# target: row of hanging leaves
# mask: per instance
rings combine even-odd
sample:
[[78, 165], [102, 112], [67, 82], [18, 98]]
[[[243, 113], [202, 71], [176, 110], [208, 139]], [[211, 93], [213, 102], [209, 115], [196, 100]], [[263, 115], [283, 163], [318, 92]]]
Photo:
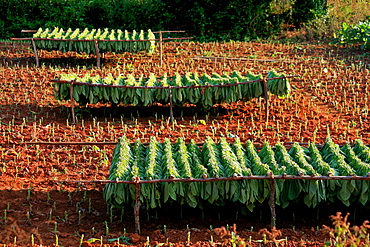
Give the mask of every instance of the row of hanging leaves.
[[[206, 109], [218, 103], [229, 103], [241, 100], [247, 101], [253, 98], [257, 98], [263, 95], [263, 87], [260, 81], [244, 84], [239, 84], [245, 82], [258, 80], [262, 80], [262, 75], [257, 75], [250, 73], [243, 75], [239, 72], [235, 71], [233, 73], [220, 75], [216, 73], [199, 75], [196, 73], [186, 73], [184, 76], [177, 73], [172, 78], [165, 75], [158, 79], [154, 74], [150, 74], [149, 78], [140, 77], [136, 79], [133, 75], [113, 77], [111, 73], [106, 77], [102, 78], [98, 75], [92, 76], [85, 74], [84, 77], [80, 77], [76, 74], [61, 74], [59, 79], [63, 80], [90, 83], [95, 86], [83, 85], [74, 85], [73, 90], [73, 97], [75, 101], [81, 105], [112, 102], [116, 104], [123, 103], [124, 105], [145, 106], [151, 105], [154, 103], [160, 103], [165, 104], [169, 103], [170, 92], [169, 87], [177, 87], [171, 89], [173, 104], [180, 106], [186, 103], [196, 104]], [[290, 84], [286, 78], [268, 80], [268, 91], [280, 97], [287, 97], [290, 93]], [[70, 100], [70, 84], [62, 83], [54, 83], [54, 95], [57, 100]], [[284, 77], [284, 74], [279, 74], [274, 71], [269, 71], [268, 78]], [[123, 88], [119, 87], [104, 87], [101, 85], [106, 85], [127, 86]], [[223, 87], [206, 87], [213, 85], [231, 85]], [[203, 87], [192, 87], [194, 86], [205, 86]], [[146, 87], [144, 88], [134, 88], [136, 87]]]
[[73, 30], [70, 28], [66, 30], [56, 27], [53, 29], [46, 28], [46, 29], [39, 28], [33, 36], [35, 39], [35, 43], [38, 48], [49, 51], [56, 50], [63, 52], [72, 51], [90, 54], [94, 54], [96, 53], [94, 41], [98, 41], [98, 46], [101, 53], [109, 52], [122, 53], [127, 52], [134, 53], [142, 51], [145, 51], [149, 53], [153, 53], [155, 48], [155, 36], [150, 29], [144, 32], [144, 30], [128, 32], [127, 30], [113, 29], [94, 29], [90, 30], [86, 28], [83, 31], [78, 28]]
[[[366, 146], [361, 140], [357, 140], [353, 147], [347, 144], [341, 147], [335, 144], [329, 137], [321, 148], [311, 143], [307, 148], [295, 143], [289, 150], [278, 142], [274, 147], [265, 142], [263, 146], [259, 151], [250, 140], [243, 144], [237, 137], [231, 145], [222, 137], [217, 144], [208, 136], [200, 148], [192, 139], [187, 145], [181, 137], [173, 144], [166, 138], [162, 144], [152, 136], [148, 145], [142, 144], [139, 139], [133, 144], [123, 135], [114, 151], [108, 180], [132, 181], [133, 179], [148, 180], [176, 178], [209, 178], [232, 177], [256, 175], [265, 176], [270, 172], [276, 175], [341, 176], [355, 175], [360, 176], [366, 176], [370, 171], [370, 147]], [[159, 207], [165, 203], [175, 202], [193, 207], [203, 207], [206, 203], [210, 204], [221, 205], [229, 201], [243, 204], [251, 211], [256, 206], [269, 198], [270, 184], [269, 179], [243, 179], [239, 180], [204, 182], [158, 182], [141, 184], [141, 194], [140, 199], [147, 209]], [[302, 202], [310, 207], [316, 207], [323, 203], [340, 201], [348, 206], [352, 203], [360, 203], [367, 206], [370, 202], [369, 181], [339, 180], [285, 180], [275, 179], [276, 200], [277, 204], [285, 208], [292, 202]], [[104, 190], [104, 197], [107, 202], [117, 207], [135, 204], [135, 184], [109, 183]]]

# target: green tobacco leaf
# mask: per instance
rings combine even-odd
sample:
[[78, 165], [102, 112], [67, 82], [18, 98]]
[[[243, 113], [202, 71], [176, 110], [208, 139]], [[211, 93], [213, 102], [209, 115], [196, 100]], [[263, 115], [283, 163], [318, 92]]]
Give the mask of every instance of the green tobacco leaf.
[[368, 181], [364, 180], [366, 181], [361, 181], [362, 183], [361, 191], [359, 201], [361, 204], [366, 205], [369, 199], [369, 191], [368, 193], [369, 185], [370, 181]]
[[351, 184], [351, 181], [345, 180], [344, 181], [340, 181], [342, 182], [342, 186], [339, 193], [338, 194], [338, 199], [340, 199], [346, 206], [348, 202], [348, 201], [351, 196], [351, 192], [352, 193], [354, 189], [353, 184]]
[[177, 198], [177, 187], [178, 183], [174, 182], [176, 183], [166, 183], [169, 184], [169, 195], [175, 202]]
[[168, 201], [170, 193], [169, 190], [169, 183], [164, 183], [163, 196], [164, 203], [166, 203]]
[[123, 243], [129, 244], [129, 243], [131, 239], [129, 237], [125, 236], [121, 236], [117, 238], [108, 239], [108, 243], [109, 242], [119, 241]]
[[212, 182], [211, 185], [212, 185], [212, 189], [210, 198], [207, 200], [211, 203], [215, 202], [219, 197], [219, 189], [217, 183], [218, 182]]
[[301, 181], [297, 180], [293, 180], [295, 181], [289, 181], [288, 197], [289, 200], [293, 200], [297, 198], [299, 194], [302, 190]]

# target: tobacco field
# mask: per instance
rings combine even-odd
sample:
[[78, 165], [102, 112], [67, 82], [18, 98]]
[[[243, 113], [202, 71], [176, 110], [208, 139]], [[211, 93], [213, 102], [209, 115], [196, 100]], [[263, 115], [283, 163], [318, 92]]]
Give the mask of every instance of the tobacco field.
[[[367, 176], [370, 171], [370, 127], [369, 116], [370, 94], [370, 58], [368, 52], [347, 47], [316, 43], [298, 44], [283, 44], [250, 42], [201, 43], [190, 41], [163, 43], [163, 63], [161, 67], [158, 46], [154, 49], [149, 42], [131, 53], [130, 47], [106, 48], [102, 57], [102, 69], [95, 68], [96, 55], [78, 52], [84, 49], [92, 51], [93, 47], [68, 47], [60, 43], [64, 52], [39, 50], [40, 67], [35, 67], [35, 58], [30, 42], [0, 42], [0, 244], [6, 246], [191, 246], [322, 246], [330, 240], [331, 215], [350, 213], [349, 220], [358, 225], [369, 218], [369, 181], [276, 180], [276, 229], [270, 229], [269, 183], [262, 179], [195, 183], [179, 182], [142, 184], [140, 215], [141, 232], [136, 234], [134, 218], [135, 188], [132, 184], [106, 183], [107, 179], [127, 181], [165, 179], [234, 177], [266, 174], [270, 172], [277, 176], [293, 175], [316, 176]], [[131, 89], [115, 89], [102, 87], [95, 89], [101, 100], [88, 95], [92, 87], [75, 84], [75, 102], [70, 102], [69, 85], [55, 83], [50, 80], [79, 78], [83, 81], [119, 83], [119, 77], [134, 85], [136, 78], [147, 78], [140, 81], [156, 86], [156, 79], [187, 78], [188, 83], [200, 78], [208, 78], [210, 84], [236, 82], [238, 76], [250, 76], [250, 80], [272, 76], [268, 74], [296, 76], [287, 78], [289, 86], [274, 86], [281, 92], [269, 93], [268, 120], [266, 116], [266, 106], [260, 84], [248, 84], [242, 91], [247, 95], [233, 95], [235, 88], [197, 89], [191, 99], [186, 90], [174, 93], [173, 122], [170, 118], [169, 92], [162, 89], [145, 94]], [[72, 118], [71, 103], [75, 106], [76, 124]], [[124, 191], [119, 196], [113, 191]], [[123, 91], [128, 95], [121, 97]], [[153, 49], [150, 53], [143, 51]]]

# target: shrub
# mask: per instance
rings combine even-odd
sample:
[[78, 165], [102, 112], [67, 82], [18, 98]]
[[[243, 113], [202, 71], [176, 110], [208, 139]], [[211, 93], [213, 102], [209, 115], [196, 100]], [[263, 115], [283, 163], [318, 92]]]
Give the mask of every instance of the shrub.
[[360, 21], [358, 24], [354, 25], [349, 25], [345, 23], [342, 24], [342, 27], [334, 37], [333, 44], [340, 44], [352, 46], [358, 46], [362, 49], [370, 49], [370, 18], [366, 19], [368, 20]]
[[292, 8], [293, 8], [292, 13], [293, 23], [298, 26], [314, 19], [318, 16], [321, 16], [326, 14], [328, 9], [327, 6], [327, 0], [295, 0], [293, 5]]
[[263, 0], [259, 1], [255, 0], [248, 1], [242, 0], [235, 0], [227, 1], [217, 0], [213, 1], [207, 0], [200, 0], [191, 2], [179, 0], [162, 0], [165, 4], [167, 10], [172, 21], [171, 29], [181, 28], [185, 28], [190, 34], [198, 37], [202, 40], [240, 40], [261, 37], [268, 37], [279, 31], [281, 24], [285, 19], [281, 17], [285, 14], [275, 14], [271, 6], [273, 0]]

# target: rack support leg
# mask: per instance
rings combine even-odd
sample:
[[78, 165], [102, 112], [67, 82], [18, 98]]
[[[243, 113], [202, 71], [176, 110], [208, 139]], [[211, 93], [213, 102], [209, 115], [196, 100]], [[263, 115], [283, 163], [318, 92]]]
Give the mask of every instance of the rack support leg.
[[275, 200], [275, 182], [273, 178], [273, 175], [271, 175], [270, 184], [270, 196], [269, 201], [271, 216], [271, 229], [275, 228], [276, 226], [276, 217]]
[[97, 66], [100, 70], [101, 66], [101, 55], [99, 50], [98, 41], [96, 40], [94, 40], [95, 50], [97, 58]]
[[39, 62], [39, 58], [38, 57], [36, 45], [34, 40], [32, 37], [31, 41], [33, 48], [33, 49], [35, 56], [36, 63], [36, 67], [39, 67], [40, 66]]
[[73, 97], [73, 81], [70, 85], [70, 100], [71, 106], [72, 118], [72, 122], [74, 125], [76, 121], [75, 114], [75, 108], [74, 110], [75, 101]]
[[137, 183], [135, 184], [136, 188], [136, 199], [134, 208], [135, 226], [135, 232], [139, 234], [140, 234], [140, 220], [139, 216], [140, 202], [140, 183]]
[[266, 124], [268, 124], [269, 118], [269, 102], [268, 87], [267, 82], [268, 81], [264, 80], [262, 82], [264, 96], [265, 102], [265, 114]]

